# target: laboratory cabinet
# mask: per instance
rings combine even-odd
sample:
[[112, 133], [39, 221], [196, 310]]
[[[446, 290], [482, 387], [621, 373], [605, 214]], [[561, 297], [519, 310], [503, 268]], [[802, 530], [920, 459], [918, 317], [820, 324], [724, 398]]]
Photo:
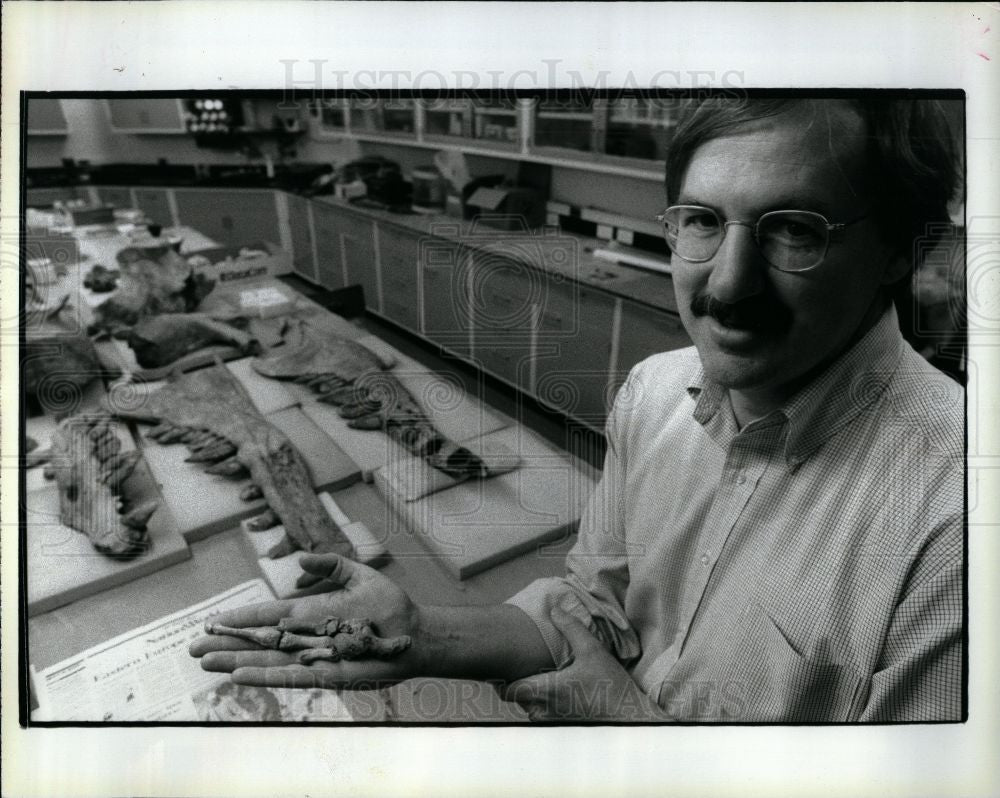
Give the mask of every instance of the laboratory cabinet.
[[52, 206], [56, 202], [63, 202], [83, 198], [79, 189], [71, 187], [44, 187], [40, 188], [26, 188], [26, 207], [46, 208]]
[[381, 313], [381, 304], [378, 275], [375, 256], [374, 225], [369, 219], [348, 213], [344, 213], [322, 203], [314, 203], [312, 209], [317, 258], [317, 275], [320, 285], [332, 291], [347, 285], [358, 284], [362, 286], [366, 308], [377, 313]]
[[26, 125], [28, 135], [66, 135], [70, 130], [62, 108], [61, 100], [45, 98], [30, 98], [28, 101]]
[[613, 376], [613, 388], [617, 389], [624, 381], [630, 369], [645, 358], [657, 353], [690, 346], [691, 342], [677, 315], [637, 303], [627, 299], [622, 299], [620, 333], [618, 337], [618, 355]]
[[378, 225], [379, 257], [382, 288], [382, 313], [389, 319], [413, 332], [420, 332], [419, 297], [417, 260], [420, 247], [419, 236], [396, 228]]
[[168, 189], [139, 187], [132, 189], [135, 202], [135, 207], [142, 211], [150, 221], [163, 227], [174, 226], [173, 214], [169, 197], [170, 193]]
[[168, 134], [179, 134], [186, 133], [182, 101], [177, 98], [141, 98], [137, 99], [110, 99], [106, 101], [108, 118], [111, 127], [114, 131], [122, 133]]
[[292, 268], [297, 275], [313, 283], [318, 282], [317, 270], [314, 255], [314, 242], [312, 228], [311, 202], [307, 199], [296, 195], [286, 194], [285, 199], [287, 204], [289, 233], [292, 249]]
[[180, 224], [190, 226], [226, 246], [239, 246], [262, 241], [278, 244], [281, 240], [275, 195], [271, 189], [194, 189], [182, 188], [174, 191]]
[[425, 337], [447, 350], [467, 358], [471, 354], [470, 337], [474, 326], [469, 292], [473, 252], [459, 242], [437, 237], [426, 237], [420, 241], [418, 260], [422, 290], [422, 330]]
[[549, 279], [544, 305], [539, 308], [535, 350], [535, 379], [533, 392], [541, 402], [556, 410], [599, 426], [603, 425], [607, 412], [609, 375], [612, 351], [612, 337], [615, 297], [573, 281]]
[[117, 209], [128, 209], [134, 207], [134, 203], [132, 191], [131, 187], [121, 186], [98, 186], [96, 189], [99, 201], [103, 204], [112, 206]]
[[539, 301], [544, 291], [545, 275], [521, 261], [490, 252], [480, 250], [473, 253], [471, 269], [470, 301], [473, 326], [473, 356], [475, 361], [492, 374], [525, 391], [531, 391], [531, 368], [532, 336]]

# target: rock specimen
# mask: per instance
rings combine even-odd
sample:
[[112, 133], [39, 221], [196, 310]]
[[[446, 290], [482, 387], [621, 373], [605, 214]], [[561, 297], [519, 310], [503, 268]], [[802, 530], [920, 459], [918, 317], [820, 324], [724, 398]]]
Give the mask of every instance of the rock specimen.
[[[204, 464], [206, 472], [233, 478], [251, 477], [255, 490], [244, 490], [242, 497], [250, 500], [262, 494], [270, 508], [251, 522], [252, 528], [265, 529], [283, 523], [286, 536], [268, 553], [273, 559], [300, 549], [310, 552], [333, 552], [354, 558], [353, 546], [316, 497], [308, 469], [302, 457], [285, 435], [260, 414], [239, 382], [221, 363], [199, 371], [173, 376], [166, 386], [152, 393], [141, 402], [118, 407], [113, 393], [105, 400], [110, 412], [122, 417], [157, 424], [146, 436], [164, 444], [181, 442], [192, 451], [187, 461]], [[302, 575], [298, 585], [303, 588], [319, 578]]]
[[114, 558], [128, 559], [148, 549], [146, 524], [159, 505], [154, 500], [131, 508], [124, 484], [141, 458], [140, 451], [121, 452], [121, 443], [114, 431], [112, 419], [100, 415], [88, 416], [70, 416], [61, 422], [52, 437], [49, 463], [46, 467], [46, 475], [58, 483], [60, 502], [60, 519], [63, 524], [86, 534], [97, 550]]
[[396, 377], [386, 370], [391, 366], [359, 343], [325, 333], [322, 338], [301, 324], [287, 335], [284, 346], [252, 361], [251, 365], [261, 375], [279, 379], [290, 379], [307, 385], [317, 393], [319, 401], [339, 406], [338, 413], [353, 428], [383, 431], [411, 453], [426, 460], [429, 464], [456, 479], [488, 476], [490, 471], [480, 458], [466, 448], [448, 439], [435, 428], [416, 400]]
[[183, 356], [213, 344], [226, 344], [237, 348], [244, 354], [255, 354], [259, 352], [259, 344], [253, 337], [231, 325], [214, 320], [202, 313], [168, 313], [140, 320], [128, 333], [127, 343], [135, 354], [137, 363], [144, 368], [155, 368], [169, 365]]
[[352, 660], [369, 657], [386, 659], [394, 657], [408, 649], [412, 639], [406, 635], [383, 639], [373, 632], [371, 621], [367, 619], [342, 619], [331, 616], [317, 621], [282, 617], [277, 627], [258, 627], [236, 628], [210, 622], [206, 623], [205, 629], [209, 634], [228, 635], [254, 642], [266, 648], [298, 652], [297, 658], [303, 665], [318, 661], [336, 662], [342, 659]]

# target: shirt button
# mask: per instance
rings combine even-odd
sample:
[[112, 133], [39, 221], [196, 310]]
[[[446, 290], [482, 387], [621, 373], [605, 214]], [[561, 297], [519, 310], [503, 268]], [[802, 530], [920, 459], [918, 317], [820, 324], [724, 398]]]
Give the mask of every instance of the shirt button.
[[747, 480], [746, 476], [743, 472], [739, 472], [735, 478], [736, 484], [741, 485], [745, 484]]
[[702, 564], [707, 566], [710, 562], [710, 558], [708, 554], [706, 552], [706, 554], [701, 555], [700, 560]]

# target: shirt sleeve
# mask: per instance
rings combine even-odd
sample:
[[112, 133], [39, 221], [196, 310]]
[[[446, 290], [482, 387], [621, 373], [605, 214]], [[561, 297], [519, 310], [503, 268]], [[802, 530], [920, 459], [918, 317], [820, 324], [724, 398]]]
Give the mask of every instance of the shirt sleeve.
[[858, 720], [865, 722], [915, 721], [958, 721], [962, 719], [963, 646], [963, 531], [961, 518], [956, 518], [929, 545], [911, 575], [910, 586], [897, 607], [891, 620], [878, 671], [873, 674], [867, 704]]
[[625, 532], [624, 486], [625, 482], [625, 462], [619, 433], [624, 426], [623, 396], [629, 395], [629, 384], [635, 372], [620, 391], [606, 427], [608, 446], [602, 476], [582, 515], [576, 543], [567, 556], [567, 573], [565, 577], [554, 577], [537, 580], [506, 602], [520, 608], [535, 622], [557, 667], [565, 666], [570, 656], [569, 644], [550, 621], [550, 614], [555, 606], [576, 617], [621, 660], [626, 663], [638, 657], [641, 651], [638, 635], [627, 618], [624, 605], [629, 579]]

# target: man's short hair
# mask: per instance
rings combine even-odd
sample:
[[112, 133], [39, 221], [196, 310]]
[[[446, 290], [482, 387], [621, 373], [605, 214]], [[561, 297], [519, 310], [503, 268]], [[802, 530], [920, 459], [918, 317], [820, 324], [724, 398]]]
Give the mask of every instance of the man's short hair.
[[914, 268], [919, 266], [919, 259], [949, 227], [948, 204], [955, 196], [960, 184], [957, 162], [956, 134], [941, 103], [936, 100], [870, 96], [849, 99], [789, 98], [710, 98], [684, 102], [666, 158], [666, 187], [668, 205], [676, 201], [683, 176], [695, 151], [704, 143], [729, 134], [747, 125], [785, 112], [800, 104], [814, 104], [815, 113], [822, 113], [824, 104], [845, 103], [859, 114], [864, 124], [867, 146], [865, 175], [871, 188], [872, 212], [886, 241], [899, 253], [912, 258]]

